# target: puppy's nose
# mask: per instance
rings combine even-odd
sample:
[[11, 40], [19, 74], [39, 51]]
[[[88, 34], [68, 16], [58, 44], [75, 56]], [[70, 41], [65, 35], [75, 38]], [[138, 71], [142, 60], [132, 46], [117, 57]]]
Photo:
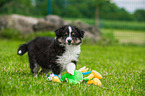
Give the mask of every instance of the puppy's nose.
[[73, 40], [68, 40], [69, 45], [72, 41]]

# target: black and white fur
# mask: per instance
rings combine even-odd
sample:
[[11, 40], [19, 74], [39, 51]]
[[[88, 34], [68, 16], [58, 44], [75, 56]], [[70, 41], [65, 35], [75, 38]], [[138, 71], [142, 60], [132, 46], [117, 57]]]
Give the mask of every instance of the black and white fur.
[[84, 31], [81, 30], [74, 26], [70, 26], [66, 25], [59, 28], [55, 31], [56, 36], [55, 39], [46, 37], [38, 37], [31, 41], [25, 44], [22, 44], [19, 48], [17, 52], [19, 55], [23, 55], [24, 54], [28, 51], [29, 60], [31, 71], [36, 77], [41, 66], [41, 69], [42, 67], [41, 73], [46, 73], [46, 74], [51, 71], [55, 74], [60, 75], [61, 73], [62, 72], [66, 70], [69, 74], [73, 75], [76, 67], [76, 63], [78, 62], [78, 58], [80, 53], [80, 46], [82, 42], [82, 38], [84, 37]]

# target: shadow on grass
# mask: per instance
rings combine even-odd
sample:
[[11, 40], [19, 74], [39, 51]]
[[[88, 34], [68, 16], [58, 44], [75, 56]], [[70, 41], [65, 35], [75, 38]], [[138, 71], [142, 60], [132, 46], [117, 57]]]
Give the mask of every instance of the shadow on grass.
[[[13, 72], [8, 75], [13, 76], [18, 76], [22, 78], [26, 77], [27, 78], [31, 77], [32, 78], [39, 78], [39, 77], [41, 78], [44, 77], [42, 78], [46, 78], [48, 77], [44, 75], [47, 75], [43, 73], [38, 73], [38, 77], [37, 77], [35, 77], [31, 72], [27, 72], [20, 71], [16, 72]], [[51, 73], [46, 74], [49, 75]]]
[[140, 78], [137, 79], [134, 86], [133, 90], [132, 90], [130, 95], [133, 96], [145, 96], [145, 68], [140, 75]]
[[16, 72], [14, 72], [10, 73], [11, 76], [15, 76], [28, 77], [33, 77], [33, 76], [31, 72], [25, 72], [20, 71]]

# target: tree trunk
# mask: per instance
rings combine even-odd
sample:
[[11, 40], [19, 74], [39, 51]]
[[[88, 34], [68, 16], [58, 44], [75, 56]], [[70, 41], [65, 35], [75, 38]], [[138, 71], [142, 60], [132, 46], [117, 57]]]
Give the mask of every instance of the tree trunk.
[[99, 7], [96, 7], [95, 18], [96, 27], [99, 29]]

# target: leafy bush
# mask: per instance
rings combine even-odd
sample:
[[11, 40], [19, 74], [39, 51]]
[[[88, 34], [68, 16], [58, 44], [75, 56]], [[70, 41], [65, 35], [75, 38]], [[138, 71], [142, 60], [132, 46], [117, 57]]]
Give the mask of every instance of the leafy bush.
[[15, 30], [16, 29], [3, 29], [5, 30], [1, 30], [0, 33], [0, 38], [8, 39], [15, 40], [20, 40], [27, 41], [32, 39], [36, 37], [42, 36], [55, 37], [55, 36], [54, 32], [37, 32], [29, 34], [20, 34], [20, 32]]
[[20, 36], [20, 32], [13, 29], [2, 29], [4, 30], [0, 30], [0, 38], [13, 39], [18, 39]]
[[134, 14], [133, 14], [137, 21], [145, 21], [145, 10], [143, 9], [139, 9], [135, 11]]
[[[101, 18], [109, 20], [121, 20], [132, 21], [136, 19], [136, 16], [133, 15], [128, 12], [123, 8], [119, 8], [116, 4], [108, 2], [110, 0], [51, 0], [52, 10], [52, 14], [58, 15], [64, 17], [68, 17], [79, 18], [77, 17], [86, 18], [95, 18], [96, 5], [98, 8], [99, 6], [99, 14]], [[44, 16], [48, 15], [48, 9], [51, 7], [47, 5], [49, 0], [1, 0], [0, 3], [0, 10], [1, 14], [19, 14], [33, 16]], [[143, 20], [143, 15], [142, 18]], [[18, 3], [15, 3], [16, 2]], [[138, 19], [138, 16], [137, 17]], [[140, 16], [139, 17], [140, 19]]]

